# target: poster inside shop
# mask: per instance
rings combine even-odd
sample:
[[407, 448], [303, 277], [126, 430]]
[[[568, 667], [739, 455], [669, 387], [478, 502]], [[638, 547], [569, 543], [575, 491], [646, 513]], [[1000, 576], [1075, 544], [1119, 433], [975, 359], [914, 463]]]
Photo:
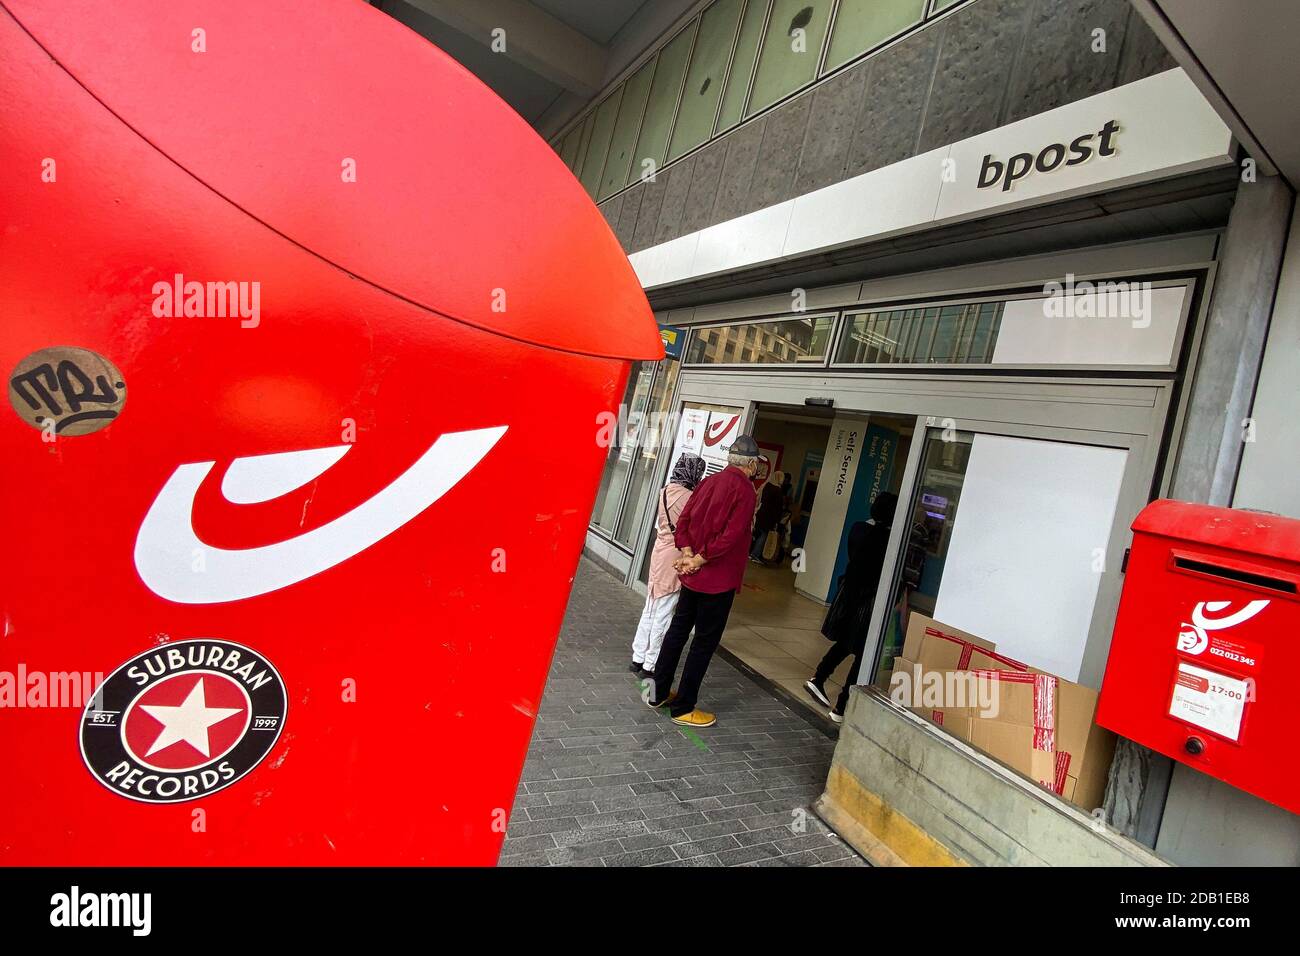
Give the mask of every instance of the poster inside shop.
[[691, 452], [703, 458], [706, 465], [706, 476], [714, 474], [726, 467], [728, 450], [740, 433], [740, 422], [743, 409], [722, 406], [715, 410], [686, 407], [682, 411], [668, 472], [669, 476], [683, 452]]
[[1250, 699], [1250, 687], [1248, 681], [1202, 668], [1180, 660], [1169, 711], [1170, 715], [1194, 726], [1202, 728], [1232, 741], [1238, 741], [1246, 702]]
[[752, 479], [756, 489], [760, 489], [774, 471], [780, 471], [783, 455], [784, 445], [773, 444], [767, 442], [757, 441], [760, 452], [757, 471]]

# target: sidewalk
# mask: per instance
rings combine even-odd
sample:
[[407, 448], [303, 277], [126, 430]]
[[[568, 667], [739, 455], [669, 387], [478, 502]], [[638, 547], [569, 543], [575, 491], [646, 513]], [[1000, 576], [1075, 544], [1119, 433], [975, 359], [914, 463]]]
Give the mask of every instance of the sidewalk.
[[695, 733], [678, 727], [641, 702], [638, 682], [628, 670], [631, 640], [643, 601], [600, 568], [584, 559], [578, 572], [500, 860], [502, 866], [594, 865], [599, 866], [697, 865], [861, 866], [866, 865], [807, 809], [823, 788], [835, 741], [811, 726], [793, 707], [756, 684], [720, 656], [714, 657], [701, 693], [701, 706], [718, 714], [718, 725]]

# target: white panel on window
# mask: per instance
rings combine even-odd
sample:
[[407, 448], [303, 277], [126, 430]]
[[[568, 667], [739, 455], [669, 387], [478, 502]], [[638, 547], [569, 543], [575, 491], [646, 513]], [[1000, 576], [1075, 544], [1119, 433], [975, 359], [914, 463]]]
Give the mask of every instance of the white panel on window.
[[970, 454], [935, 609], [937, 620], [995, 642], [999, 652], [1071, 681], [1078, 681], [1102, 571], [1120, 558], [1106, 553], [1128, 453], [1125, 449], [977, 434]]
[[1186, 286], [1153, 287], [1148, 283], [1123, 281], [1088, 283], [1080, 281], [1068, 283], [1044, 297], [1008, 301], [1005, 306], [992, 364], [1027, 365], [1070, 365], [1173, 366], [1184, 301], [1189, 291]]

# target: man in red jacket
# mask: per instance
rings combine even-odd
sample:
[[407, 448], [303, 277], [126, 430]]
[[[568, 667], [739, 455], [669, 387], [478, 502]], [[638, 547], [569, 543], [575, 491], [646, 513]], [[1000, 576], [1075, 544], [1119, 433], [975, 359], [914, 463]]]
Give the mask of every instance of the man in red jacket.
[[[668, 706], [674, 722], [697, 729], [716, 724], [715, 715], [695, 708], [700, 685], [725, 628], [735, 594], [740, 589], [747, 562], [755, 504], [755, 492], [752, 479], [758, 467], [759, 448], [751, 436], [739, 436], [729, 449], [728, 467], [701, 482], [679, 517], [674, 541], [683, 554], [676, 565], [682, 584], [681, 596], [656, 663], [654, 697], [647, 702], [653, 707]], [[696, 630], [676, 694], [670, 692], [678, 662], [692, 628]]]

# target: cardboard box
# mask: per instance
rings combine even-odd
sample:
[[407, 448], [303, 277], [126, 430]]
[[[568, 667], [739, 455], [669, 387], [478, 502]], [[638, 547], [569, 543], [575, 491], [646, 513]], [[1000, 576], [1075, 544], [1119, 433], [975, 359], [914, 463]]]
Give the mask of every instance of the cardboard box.
[[1065, 799], [1074, 803], [1078, 782], [1076, 778], [1067, 774], [1065, 787], [1060, 795]]
[[917, 662], [927, 669], [945, 670], [998, 669], [1027, 670], [1027, 665], [996, 653], [996, 644], [913, 611], [909, 616], [908, 627], [901, 657]]
[[940, 669], [901, 657], [896, 659], [889, 685], [891, 699], [899, 705], [918, 712], [941, 710], [970, 717], [990, 716], [989, 709], [995, 702], [999, 689], [988, 675], [989, 670]]
[[[1114, 747], [1114, 735], [1094, 724], [1098, 692], [1052, 675], [1039, 672], [1023, 673], [991, 670], [986, 673], [998, 681], [999, 694], [997, 717], [978, 721], [972, 742], [1003, 762], [1064, 797], [1069, 779], [1073, 778], [1068, 799], [1089, 811], [1101, 803]], [[1019, 734], [982, 732], [977, 725], [986, 722], [1020, 727]]]
[[948, 693], [953, 687], [953, 682], [948, 675], [959, 675], [963, 681], [971, 681], [971, 672], [925, 669], [917, 662], [900, 657], [895, 659], [895, 666], [890, 679], [890, 697], [895, 703], [908, 709], [969, 743], [972, 722], [980, 707], [970, 705], [964, 695], [959, 699]]
[[1033, 778], [1041, 768], [1033, 757], [1033, 726], [986, 718], [973, 721], [970, 743], [1023, 775]]
[[1095, 724], [1099, 692], [1068, 681], [1060, 681], [1058, 702], [1058, 749], [1068, 755], [1067, 775], [1074, 780], [1073, 790], [1068, 799], [1089, 811], [1102, 805], [1110, 766], [1113, 758], [1116, 741], [1115, 734]]
[[[896, 658], [890, 684], [891, 699], [1088, 811], [1101, 804], [1116, 737], [1095, 724], [1098, 692], [997, 654], [995, 644], [913, 612], [902, 655]], [[972, 677], [993, 682], [996, 710], [990, 713], [978, 698], [972, 700]], [[991, 666], [962, 668], [946, 666], [962, 662], [985, 661]]]
[[940, 710], [935, 710], [928, 712], [919, 712], [925, 718], [940, 727], [953, 736], [967, 743], [971, 743], [976, 720], [968, 716]]

